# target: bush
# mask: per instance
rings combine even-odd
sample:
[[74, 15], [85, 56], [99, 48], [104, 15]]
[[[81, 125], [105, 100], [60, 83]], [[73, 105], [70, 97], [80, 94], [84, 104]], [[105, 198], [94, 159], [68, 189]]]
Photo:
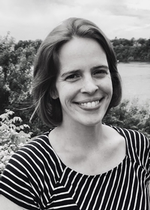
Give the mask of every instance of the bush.
[[24, 124], [22, 124], [22, 119], [19, 117], [14, 116], [14, 112], [9, 110], [6, 110], [6, 112], [0, 115], [0, 174], [2, 173], [12, 154], [17, 151], [20, 147], [31, 139], [31, 132], [27, 132], [30, 128], [28, 125]]
[[150, 137], [150, 116], [149, 112], [150, 108], [148, 104], [143, 105], [143, 106], [138, 103], [138, 100], [134, 99], [136, 100], [131, 101], [125, 100], [118, 106], [114, 108], [111, 109], [105, 117], [104, 119], [104, 123], [115, 126], [124, 127], [124, 128], [137, 130], [141, 132], [147, 136], [149, 139]]

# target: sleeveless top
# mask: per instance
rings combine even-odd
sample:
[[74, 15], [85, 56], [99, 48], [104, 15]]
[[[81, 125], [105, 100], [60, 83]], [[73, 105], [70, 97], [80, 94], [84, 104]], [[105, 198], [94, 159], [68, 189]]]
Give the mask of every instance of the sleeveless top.
[[148, 185], [150, 178], [150, 169], [149, 165], [150, 161], [150, 147], [148, 139], [142, 134], [136, 131], [113, 127], [125, 138], [126, 144], [126, 155], [122, 162], [119, 165], [105, 173], [94, 175], [85, 175], [77, 172], [66, 166], [57, 155], [50, 144], [48, 136], [49, 132], [37, 137], [22, 148], [15, 154], [11, 158], [1, 178], [0, 185], [0, 194], [2, 194], [13, 202], [26, 209], [33, 210], [49, 210], [53, 209], [70, 210], [150, 210], [149, 204]]

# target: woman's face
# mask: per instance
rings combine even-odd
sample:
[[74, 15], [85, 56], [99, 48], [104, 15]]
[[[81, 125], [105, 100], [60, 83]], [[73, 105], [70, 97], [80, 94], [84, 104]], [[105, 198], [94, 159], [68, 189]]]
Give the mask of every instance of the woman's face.
[[106, 56], [105, 52], [102, 48], [95, 40], [87, 38], [82, 38], [76, 37], [71, 40], [63, 45], [60, 49], [59, 54], [60, 67], [58, 76], [56, 81], [56, 85], [57, 95], [59, 97], [62, 109], [63, 118], [61, 123], [68, 125], [78, 124], [88, 126], [93, 126], [101, 122], [106, 112], [112, 97], [112, 84], [111, 77]]

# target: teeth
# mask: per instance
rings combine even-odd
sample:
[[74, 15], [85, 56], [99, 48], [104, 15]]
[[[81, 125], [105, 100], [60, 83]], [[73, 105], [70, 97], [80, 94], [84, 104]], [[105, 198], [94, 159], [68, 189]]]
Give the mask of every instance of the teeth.
[[99, 105], [99, 101], [92, 101], [94, 102], [81, 103], [81, 105], [88, 108], [92, 108], [96, 106], [98, 103]]

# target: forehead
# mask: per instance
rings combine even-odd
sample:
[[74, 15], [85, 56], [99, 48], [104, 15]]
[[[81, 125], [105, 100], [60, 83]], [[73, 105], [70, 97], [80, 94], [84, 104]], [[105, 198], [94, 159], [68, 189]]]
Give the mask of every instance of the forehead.
[[81, 51], [81, 47], [82, 49], [82, 51], [87, 51], [87, 48], [89, 51], [89, 47], [91, 52], [94, 49], [92, 48], [98, 49], [104, 52], [102, 53], [106, 53], [105, 52], [99, 42], [94, 39], [85, 37], [75, 37], [77, 36], [74, 37], [70, 40], [61, 46], [59, 50], [59, 55], [61, 55], [63, 50], [63, 54], [65, 50], [66, 54], [69, 50], [69, 54], [71, 49], [72, 53], [77, 51]]
[[105, 52], [101, 46], [96, 40], [89, 38], [74, 37], [74, 38], [69, 41], [62, 46], [59, 51], [59, 58], [61, 66], [61, 67], [65, 65], [65, 66], [72, 65], [76, 66], [81, 65], [95, 65], [95, 63], [100, 65], [101, 64], [107, 64], [107, 61]]

